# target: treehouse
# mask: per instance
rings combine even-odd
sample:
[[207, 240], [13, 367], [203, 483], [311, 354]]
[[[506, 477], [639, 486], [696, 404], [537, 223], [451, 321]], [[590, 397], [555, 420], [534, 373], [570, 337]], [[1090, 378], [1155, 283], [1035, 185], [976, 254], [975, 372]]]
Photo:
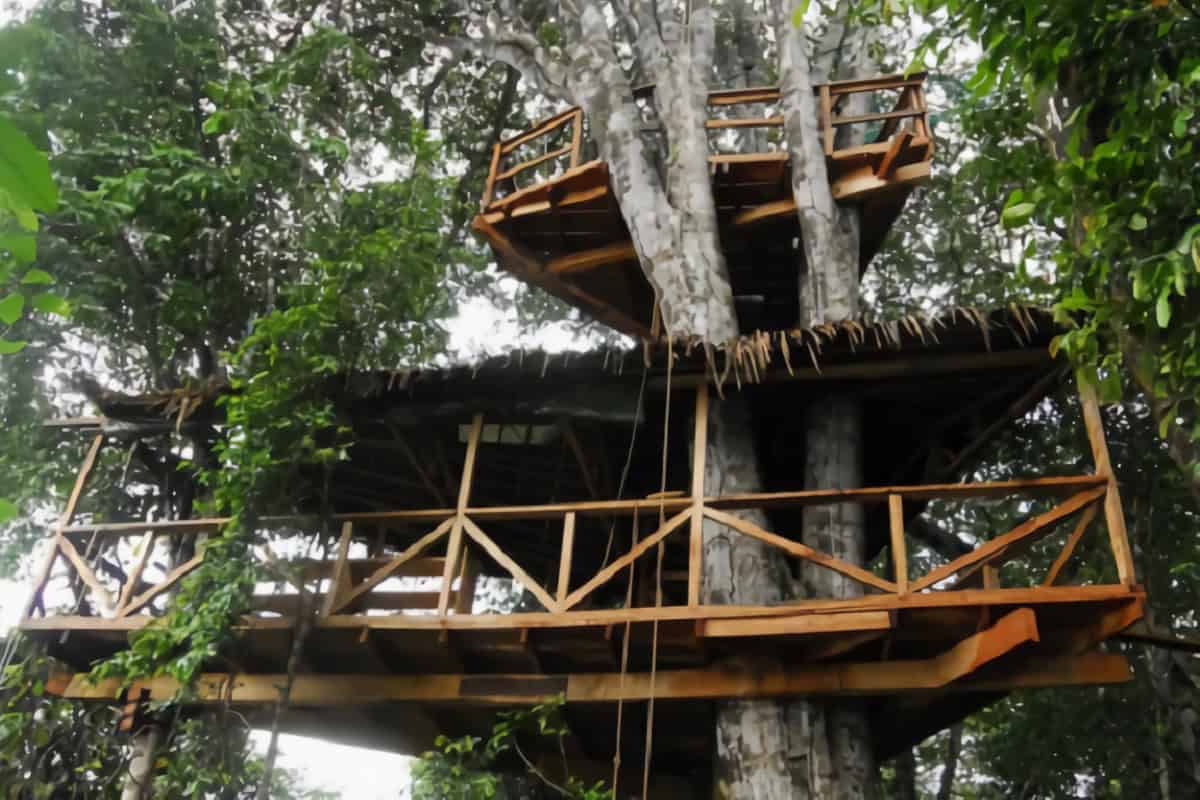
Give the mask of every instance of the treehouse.
[[[254, 554], [263, 574], [227, 650], [213, 658], [190, 703], [229, 702], [255, 723], [269, 719], [301, 619], [312, 620], [284, 729], [407, 753], [423, 752], [436, 734], [487, 734], [494, 711], [563, 695], [569, 735], [564, 745], [577, 775], [608, 776], [621, 721], [622, 762], [641, 773], [647, 700], [655, 699], [654, 791], [696, 797], [708, 791], [716, 703], [723, 699], [811, 696], [853, 699], [870, 713], [882, 758], [1012, 691], [1039, 687], [1121, 683], [1132, 675], [1124, 655], [1101, 647], [1142, 615], [1143, 608], [1096, 400], [1086, 389], [1079, 402], [1044, 403], [1061, 388], [1063, 369], [1047, 352], [1056, 328], [1048, 313], [1016, 306], [992, 312], [958, 311], [933, 320], [786, 330], [751, 336], [717, 352], [714, 371], [703, 349], [678, 342], [573, 354], [515, 353], [474, 364], [413, 372], [346, 375], [328, 393], [356, 440], [327, 483], [332, 516], [320, 521], [323, 476], [302, 473], [291, 483], [299, 516], [264, 517]], [[174, 590], [205, 558], [203, 540], [222, 528], [222, 518], [158, 518], [171, 504], [171, 461], [181, 434], [201, 441], [220, 435], [219, 386], [206, 392], [102, 398], [102, 416], [58, 422], [66, 436], [89, 436], [90, 446], [19, 627], [65, 665], [48, 688], [67, 697], [114, 703], [119, 686], [87, 683], [81, 674], [163, 616]], [[766, 605], [706, 604], [703, 544], [706, 529], [761, 542], [794, 575], [832, 569], [860, 587], [859, 597], [793, 596]], [[863, 410], [864, 487], [804, 486], [803, 411], [835, 394], [856, 396]], [[749, 405], [762, 490], [724, 493], [704, 482], [710, 439], [708, 408], [735, 393]], [[1015, 475], [1001, 445], [1030, 410], [1054, 415], [1095, 458], [1089, 468]], [[865, 511], [867, 560], [856, 564], [799, 542], [800, 514], [808, 507], [858, 503]], [[113, 519], [100, 511], [121, 483], [143, 510], [140, 518]], [[121, 702], [166, 698], [178, 688], [167, 678], [135, 683]]]
[[[605, 161], [586, 159], [586, 120], [581, 109], [571, 109], [495, 145], [480, 212], [472, 227], [489, 242], [501, 267], [523, 281], [539, 287], [623, 333], [649, 337], [654, 331], [654, 295], [640, 268]], [[770, 87], [716, 91], [709, 94], [710, 171], [721, 239], [742, 330], [779, 330], [793, 325], [797, 319], [799, 232], [786, 145], [782, 141], [783, 117], [776, 113], [780, 90]], [[824, 153], [834, 199], [861, 206], [861, 269], [875, 256], [913, 189], [929, 179], [933, 144], [923, 86], [925, 73], [835, 82], [815, 86]], [[879, 111], [862, 114], [841, 113], [854, 95], [865, 95]], [[649, 111], [643, 136], [652, 141], [658, 132]], [[865, 144], [842, 145], [842, 134], [856, 129], [863, 135], [848, 138]], [[745, 107], [768, 110], [761, 116], [737, 115]]]

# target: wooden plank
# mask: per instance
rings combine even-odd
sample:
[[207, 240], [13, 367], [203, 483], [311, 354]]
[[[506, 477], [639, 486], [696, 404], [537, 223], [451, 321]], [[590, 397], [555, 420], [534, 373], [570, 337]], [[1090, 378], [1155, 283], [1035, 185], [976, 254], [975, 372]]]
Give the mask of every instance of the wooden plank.
[[1097, 396], [1094, 388], [1085, 382], [1079, 382], [1079, 393], [1084, 420], [1093, 454], [1097, 474], [1107, 478], [1107, 492], [1104, 502], [1105, 521], [1108, 529], [1110, 545], [1121, 583], [1132, 585], [1136, 580], [1136, 571], [1129, 543], [1118, 483], [1112, 468]]
[[891, 177], [886, 180], [879, 177], [868, 166], [859, 171], [854, 171], [834, 180], [831, 187], [831, 191], [835, 199], [842, 202], [856, 201], [877, 192], [894, 190], [899, 187], [924, 183], [929, 179], [931, 172], [930, 164], [927, 160], [898, 167], [893, 172]]
[[691, 516], [690, 501], [689, 507], [670, 518], [648, 537], [640, 541], [623, 556], [615, 560], [566, 598], [561, 610], [565, 611], [576, 605], [595, 589], [611, 580], [614, 576], [632, 564], [638, 558], [672, 532]]
[[903, 500], [902, 495], [892, 494], [889, 498], [890, 544], [894, 574], [898, 593], [907, 594], [909, 585], [907, 551], [905, 538]]
[[705, 385], [697, 388], [695, 400], [693, 442], [693, 457], [691, 471], [691, 496], [692, 500], [689, 537], [688, 578], [688, 605], [694, 607], [700, 606], [704, 570], [703, 557], [703, 500], [705, 485], [706, 455], [709, 406], [709, 388]]
[[572, 168], [579, 166], [582, 156], [583, 110], [577, 108], [571, 122], [572, 128], [571, 157], [569, 166]]
[[588, 271], [601, 267], [637, 260], [637, 253], [631, 241], [622, 241], [601, 247], [582, 251], [550, 260], [546, 265], [546, 271], [555, 274], [570, 274]]
[[[933, 592], [907, 595], [879, 594], [841, 600], [798, 600], [775, 606], [703, 606], [694, 609], [685, 605], [626, 609], [586, 609], [555, 614], [541, 613], [489, 614], [459, 617], [409, 616], [367, 617], [356, 615], [337, 615], [315, 621], [318, 628], [363, 630], [511, 630], [556, 628], [605, 627], [629, 622], [676, 621], [695, 622], [710, 619], [748, 619], [777, 616], [796, 616], [876, 610], [914, 611], [928, 609], [1010, 608], [1020, 606], [1066, 607], [1077, 604], [1088, 604], [1091, 608], [1144, 602], [1145, 593], [1123, 585], [1086, 585]], [[77, 630], [126, 632], [139, 629], [152, 620], [148, 617], [112, 619], [76, 616], [65, 616], [21, 621], [21, 630], [31, 632]], [[293, 620], [244, 618], [235, 628], [241, 632], [262, 629], [289, 630], [294, 624]]]
[[458, 588], [455, 592], [454, 614], [473, 614], [473, 609], [477, 582], [479, 575], [479, 557], [468, 547], [464, 547], [462, 553], [462, 560], [458, 580]]
[[147, 531], [142, 537], [136, 548], [141, 551], [132, 570], [129, 574], [120, 594], [117, 605], [118, 615], [127, 605], [138, 584], [152, 554], [157, 534], [153, 531]]
[[998, 497], [1014, 495], [1041, 495], [1060, 496], [1102, 486], [1106, 481], [1102, 476], [1078, 476], [1054, 477], [972, 483], [961, 483], [871, 487], [848, 489], [801, 490], [785, 492], [733, 494], [705, 498], [705, 505], [711, 508], [729, 509], [750, 508], [767, 508], [797, 505], [821, 505], [844, 502], [869, 503], [886, 503], [890, 495], [897, 494], [909, 500], [956, 499], [979, 497]]
[[117, 614], [118, 618], [128, 617], [135, 614], [161, 594], [173, 588], [176, 583], [200, 565], [204, 559], [202, 553], [195, 556], [183, 564], [176, 567], [163, 580], [134, 599]]
[[572, 107], [545, 120], [529, 130], [501, 142], [502, 151], [506, 154], [511, 152], [522, 144], [534, 140], [567, 123], [578, 111], [578, 107]]
[[321, 616], [328, 616], [338, 608], [341, 597], [351, 588], [348, 562], [349, 550], [353, 534], [353, 522], [343, 522], [335, 562], [330, 580], [330, 585], [321, 608]]
[[737, 213], [732, 220], [732, 224], [736, 227], [745, 227], [783, 217], [790, 217], [796, 213], [796, 205], [794, 197], [783, 199], [762, 204]]
[[823, 150], [826, 158], [832, 158], [834, 154], [834, 129], [831, 123], [833, 112], [833, 108], [831, 88], [828, 84], [822, 84], [813, 88], [818, 93], [819, 107], [819, 123], [823, 139]]
[[[703, 669], [660, 670], [653, 676], [649, 673], [582, 673], [536, 676], [520, 674], [476, 676], [457, 674], [402, 675], [338, 674], [296, 674], [289, 700], [296, 707], [330, 708], [396, 702], [509, 706], [546, 702], [563, 693], [568, 704], [584, 704], [646, 701], [652, 696], [660, 700], [740, 699], [809, 696], [869, 696], [938, 689], [955, 692], [1004, 691], [1055, 686], [1120, 684], [1133, 679], [1130, 664], [1123, 655], [1096, 652], [1075, 656], [1026, 659], [1005, 672], [983, 678], [965, 678], [943, 686], [929, 670], [929, 660], [768, 666], [737, 661]], [[256, 705], [274, 703], [285, 674], [234, 675], [206, 673], [197, 682], [193, 702]], [[75, 676], [56, 675], [47, 684], [67, 699], [110, 702], [120, 689], [119, 678], [91, 683], [82, 672]], [[164, 677], [135, 682], [135, 689], [148, 691], [151, 700], [170, 700], [180, 688], [176, 680]]]
[[705, 121], [705, 127], [709, 130], [739, 128], [770, 127], [778, 127], [784, 125], [784, 120], [782, 116], [777, 115], [772, 117], [754, 118], [720, 119], [710, 119]]
[[703, 638], [731, 638], [788, 635], [802, 635], [847, 632], [891, 630], [894, 626], [894, 612], [884, 611], [865, 611], [796, 617], [766, 617], [754, 619], [722, 619], [706, 620], [697, 624], [697, 635]]
[[496, 176], [502, 154], [502, 149], [500, 143], [494, 143], [488, 174], [483, 194], [481, 200], [481, 208], [486, 209], [491, 204], [494, 194]]
[[821, 637], [820, 641], [805, 647], [804, 652], [805, 661], [818, 662], [832, 659], [872, 642], [880, 640], [888, 633], [884, 630], [869, 630], [867, 631], [851, 632], [838, 635], [829, 635]]
[[901, 88], [907, 86], [922, 86], [927, 76], [927, 72], [922, 71], [908, 74], [896, 74], [866, 78], [844, 79], [817, 85], [813, 88], [828, 87], [835, 94], [846, 94], [859, 93]]
[[[442, 522], [430, 532], [418, 540], [399, 555], [380, 567], [365, 580], [356, 586], [336, 602], [330, 610], [330, 615], [352, 607], [357, 600], [376, 586], [397, 573], [402, 566], [420, 556], [425, 550], [449, 531], [457, 517], [452, 517]], [[443, 563], [443, 577], [446, 563], [448, 558]]]
[[[411, 610], [431, 610], [436, 609], [438, 598], [437, 591], [376, 591], [368, 594], [362, 603], [363, 611], [384, 610], [388, 611]], [[251, 602], [251, 609], [260, 612], [266, 611], [294, 617], [299, 606], [299, 595], [294, 593], [268, 595], [255, 595]], [[328, 602], [328, 594], [321, 597], [323, 602]]]
[[560, 604], [533, 578], [489, 537], [468, 517], [464, 517], [462, 521], [466, 534], [473, 540], [495, 561], [528, 590], [551, 614], [560, 611]]
[[560, 605], [565, 602], [569, 592], [576, 520], [575, 512], [568, 512], [564, 517], [563, 534], [561, 549], [556, 598]]
[[834, 128], [850, 125], [897, 119], [920, 117], [924, 112], [917, 109], [903, 109], [889, 112], [876, 112], [858, 115], [832, 117], [831, 123]]
[[875, 176], [885, 181], [891, 178], [897, 161], [902, 157], [909, 148], [913, 139], [913, 134], [909, 131], [901, 131], [889, 140], [888, 147], [875, 171]]
[[1098, 487], [1080, 492], [1046, 512], [1026, 521], [1008, 532], [985, 543], [971, 552], [951, 562], [933, 570], [924, 577], [912, 584], [912, 592], [918, 592], [976, 564], [1001, 558], [1010, 547], [1041, 532], [1054, 523], [1078, 511], [1104, 494], [1106, 487]]
[[71, 564], [79, 577], [91, 591], [104, 616], [108, 616], [115, 612], [115, 607], [113, 599], [107, 588], [101, 583], [90, 566], [74, 546], [65, 536], [60, 535], [56, 537], [57, 548]]
[[949, 651], [936, 658], [935, 672], [942, 685], [958, 680], [1024, 644], [1039, 641], [1035, 612], [1028, 608], [1019, 608], [1003, 616], [987, 629], [967, 638]]
[[710, 155], [708, 159], [710, 165], [739, 164], [777, 164], [786, 162], [791, 158], [786, 151], [769, 151], [767, 152], [743, 153], [722, 153]]
[[1074, 553], [1085, 532], [1098, 513], [1098, 506], [1094, 504], [1085, 508], [1071, 534], [1048, 571], [1042, 585], [1050, 586], [1054, 584]]
[[724, 106], [751, 103], [762, 103], [777, 102], [780, 97], [780, 89], [776, 86], [765, 86], [713, 91], [709, 93], [707, 101], [708, 106]]
[[860, 583], [880, 589], [885, 592], [897, 592], [897, 584], [879, 577], [861, 568], [830, 555], [766, 530], [751, 522], [706, 506], [702, 512], [711, 519], [782, 550], [795, 557], [807, 560], [837, 572], [853, 579]]
[[463, 544], [462, 537], [464, 523], [466, 518], [464, 512], [469, 500], [482, 425], [483, 415], [478, 413], [473, 416], [471, 427], [469, 431], [455, 514], [451, 525], [444, 570], [439, 595], [438, 614], [443, 617], [448, 611], [451, 588]]
[[513, 177], [521, 172], [547, 162], [569, 154], [572, 150], [572, 146], [569, 144], [562, 147], [521, 163], [504, 171], [497, 176], [497, 181], [502, 181]]

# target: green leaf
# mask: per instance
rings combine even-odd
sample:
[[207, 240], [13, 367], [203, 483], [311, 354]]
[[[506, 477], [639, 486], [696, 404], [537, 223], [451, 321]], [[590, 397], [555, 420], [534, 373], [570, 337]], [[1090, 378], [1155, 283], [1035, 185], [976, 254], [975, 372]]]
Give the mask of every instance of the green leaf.
[[0, 338], [0, 355], [11, 355], [21, 351], [27, 345], [27, 341], [23, 340], [9, 340]]
[[35, 268], [28, 271], [20, 282], [25, 285], [52, 285], [56, 282], [53, 276], [43, 270]]
[[1006, 228], [1012, 228], [1019, 227], [1027, 223], [1031, 219], [1036, 207], [1034, 203], [1028, 202], [1021, 202], [1004, 209], [1001, 216], [1002, 225]]
[[13, 293], [0, 300], [0, 321], [7, 325], [11, 325], [17, 321], [20, 317], [25, 305], [25, 296], [19, 293]]
[[32, 299], [32, 304], [38, 311], [63, 317], [69, 318], [71, 314], [71, 308], [68, 302], [63, 298], [53, 293], [47, 292], [36, 294]]
[[1186, 135], [1188, 127], [1188, 123], [1194, 115], [1195, 110], [1190, 107], [1182, 110], [1177, 113], [1174, 118], [1172, 132], [1176, 138], [1182, 138]]
[[1159, 327], [1164, 329], [1169, 325], [1172, 311], [1169, 300], [1170, 294], [1169, 286], [1160, 293], [1156, 306], [1156, 320]]
[[1122, 395], [1122, 390], [1120, 374], [1116, 369], [1109, 369], [1105, 374], [1100, 383], [1099, 390], [1099, 399], [1101, 403], [1107, 404], [1120, 402]]
[[792, 23], [794, 27], [802, 27], [804, 22], [804, 18], [810, 4], [810, 0], [801, 0], [800, 5], [793, 11], [792, 18]]
[[15, 504], [5, 498], [0, 498], [0, 523], [5, 523], [15, 518], [18, 514], [19, 510]]
[[1198, 272], [1200, 272], [1200, 236], [1192, 239], [1190, 250], [1191, 250], [1191, 256], [1195, 267]]
[[1145, 216], [1139, 213], [1134, 213], [1131, 218], [1129, 224], [1129, 228], [1135, 231], [1142, 231], [1147, 227], [1148, 222]]
[[0, 116], [0, 188], [4, 189], [15, 202], [28, 208], [48, 212], [56, 211], [58, 200], [58, 193], [52, 177], [46, 155], [37, 149], [29, 139], [5, 117]]
[[0, 250], [7, 250], [15, 260], [21, 263], [31, 263], [36, 257], [36, 236], [24, 233], [11, 233], [7, 234], [0, 234]]

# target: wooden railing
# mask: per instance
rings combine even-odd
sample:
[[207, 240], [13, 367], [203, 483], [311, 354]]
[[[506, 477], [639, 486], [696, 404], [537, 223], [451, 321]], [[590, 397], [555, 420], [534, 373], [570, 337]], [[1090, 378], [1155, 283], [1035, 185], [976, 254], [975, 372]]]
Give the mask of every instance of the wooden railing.
[[[831, 160], [848, 159], [884, 148], [883, 171], [885, 175], [898, 153], [914, 139], [926, 143], [927, 159], [933, 153], [924, 88], [925, 72], [907, 76], [888, 76], [869, 79], [840, 81], [816, 85], [814, 90], [819, 100], [819, 120], [826, 157]], [[499, 187], [507, 182], [514, 188], [513, 180], [523, 172], [548, 163], [561, 162], [569, 169], [579, 166], [582, 159], [583, 112], [577, 106], [562, 112], [515, 136], [495, 144], [481, 205], [486, 210], [495, 199]], [[779, 87], [754, 87], [710, 92], [707, 104], [713, 108], [779, 103]], [[709, 131], [782, 127], [784, 119], [780, 113], [756, 117], [710, 117], [705, 124]], [[839, 110], [846, 99], [857, 94], [896, 95], [890, 110], [854, 115], [840, 115]], [[866, 126], [883, 123], [874, 141], [868, 145], [837, 149], [835, 145], [837, 129], [848, 126]], [[538, 155], [513, 162], [514, 154], [518, 149], [550, 138], [568, 127], [572, 130], [569, 143], [556, 148], [541, 147]], [[636, 88], [634, 96], [650, 96], [654, 87], [650, 85]]]
[[[545, 624], [577, 624], [577, 619], [599, 619], [587, 602], [599, 588], [632, 569], [635, 562], [674, 536], [687, 535], [686, 602], [657, 612], [695, 620], [729, 613], [729, 608], [702, 605], [703, 527], [705, 519], [798, 559], [834, 571], [862, 585], [867, 593], [890, 595], [899, 601], [919, 595], [939, 595], [952, 606], [956, 591], [969, 588], [999, 589], [998, 567], [1023, 554], [1070, 517], [1078, 520], [1041, 580], [1042, 589], [1056, 584], [1094, 519], [1103, 512], [1108, 532], [1108, 552], [1116, 563], [1117, 585], [1133, 586], [1135, 579], [1117, 485], [1112, 475], [1096, 402], [1089, 389], [1082, 392], [1083, 408], [1097, 466], [1097, 474], [994, 482], [789, 491], [706, 496], [704, 490], [708, 389], [701, 386], [696, 397], [691, 488], [687, 495], [519, 506], [471, 506], [469, 501], [483, 418], [477, 414], [470, 427], [456, 507], [343, 514], [334, 518], [340, 529], [336, 549], [323, 559], [305, 559], [265, 573], [292, 576], [318, 596], [320, 614], [328, 618], [384, 611], [421, 611], [440, 619], [471, 614], [479, 560], [471, 555], [482, 553], [533, 596], [549, 616]], [[86, 602], [87, 615], [123, 620], [160, 614], [170, 591], [203, 561], [203, 545], [196, 537], [218, 531], [228, 520], [217, 518], [178, 521], [69, 525], [70, 518], [103, 440], [98, 437], [80, 474], [25, 615], [28, 626], [54, 629], [56, 618], [77, 617]], [[1010, 497], [1057, 497], [1056, 504], [969, 552], [918, 577], [911, 576], [904, 508], [905, 501]], [[887, 505], [890, 526], [890, 568], [885, 576], [813, 548], [733, 512], [838, 504]], [[486, 531], [489, 524], [516, 520], [549, 520], [559, 523], [559, 566], [553, 586], [542, 586]], [[576, 526], [582, 517], [637, 520], [643, 516], [659, 519], [651, 533], [634, 539], [629, 549], [573, 584]], [[429, 525], [428, 531], [399, 552], [352, 559], [357, 525]], [[158, 542], [178, 542], [191, 538], [196, 554], [148, 579], [146, 569]], [[296, 613], [300, 593], [271, 592], [254, 596], [251, 612]], [[70, 591], [60, 591], [59, 610], [48, 614], [45, 593], [54, 565], [61, 559]], [[398, 577], [425, 577], [437, 585], [402, 591], [382, 591], [384, 583]], [[603, 618], [610, 622], [645, 618], [646, 607], [607, 609]], [[254, 552], [267, 567], [282, 566], [261, 547]], [[297, 518], [266, 519], [263, 525], [304, 522]]]

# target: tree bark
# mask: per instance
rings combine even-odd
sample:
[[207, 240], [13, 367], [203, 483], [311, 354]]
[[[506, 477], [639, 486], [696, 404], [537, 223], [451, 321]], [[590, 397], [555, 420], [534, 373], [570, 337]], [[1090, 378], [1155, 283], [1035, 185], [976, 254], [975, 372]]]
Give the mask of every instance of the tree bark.
[[950, 800], [955, 782], [958, 764], [962, 749], [963, 723], [959, 722], [951, 726], [943, 769], [939, 781], [939, 786], [935, 800]]
[[149, 723], [134, 735], [131, 745], [131, 756], [121, 795], [121, 800], [141, 800], [150, 796], [148, 791], [153, 778], [154, 755], [160, 743], [162, 734], [160, 726]]

